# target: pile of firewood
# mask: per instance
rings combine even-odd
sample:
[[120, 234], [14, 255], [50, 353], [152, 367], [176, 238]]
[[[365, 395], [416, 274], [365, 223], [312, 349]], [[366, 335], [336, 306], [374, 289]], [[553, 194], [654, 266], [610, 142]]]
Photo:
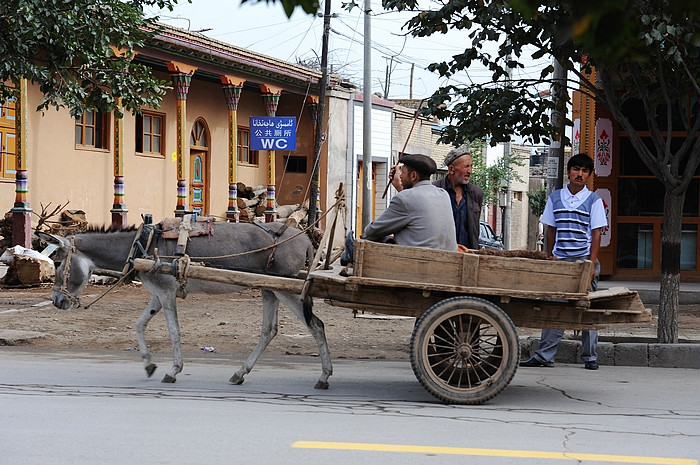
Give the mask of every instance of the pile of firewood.
[[[32, 212], [38, 219], [36, 225], [33, 229], [37, 231], [64, 236], [81, 232], [86, 230], [88, 225], [85, 212], [81, 210], [64, 210], [68, 203], [56, 206], [51, 210], [51, 202], [47, 205], [41, 204], [41, 212]], [[12, 245], [13, 214], [9, 210], [0, 221], [0, 252]], [[37, 236], [32, 237], [32, 246], [38, 250], [41, 244]], [[58, 216], [58, 221], [54, 218]]]
[[63, 210], [60, 215], [60, 221], [47, 222], [49, 227], [48, 233], [66, 237], [65, 236], [85, 231], [88, 227], [88, 223], [85, 212], [81, 210]]
[[[267, 187], [262, 185], [254, 187], [250, 187], [240, 182], [237, 183], [238, 193], [237, 203], [240, 214], [239, 219], [243, 222], [264, 221], [267, 199]], [[278, 221], [283, 222], [289, 226], [297, 227], [307, 223], [308, 211], [308, 199], [304, 204], [282, 205], [276, 204], [277, 216]]]

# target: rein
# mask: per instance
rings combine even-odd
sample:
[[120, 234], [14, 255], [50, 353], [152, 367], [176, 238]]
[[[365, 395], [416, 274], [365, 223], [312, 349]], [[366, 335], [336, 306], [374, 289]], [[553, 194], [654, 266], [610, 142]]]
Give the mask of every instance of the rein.
[[129, 255], [123, 269], [122, 274], [118, 281], [88, 304], [84, 307], [87, 309], [101, 299], [108, 293], [125, 282], [136, 272], [133, 266], [133, 260], [139, 256], [148, 257], [147, 251], [158, 233], [154, 225], [150, 224], [141, 224], [136, 234], [130, 250]]

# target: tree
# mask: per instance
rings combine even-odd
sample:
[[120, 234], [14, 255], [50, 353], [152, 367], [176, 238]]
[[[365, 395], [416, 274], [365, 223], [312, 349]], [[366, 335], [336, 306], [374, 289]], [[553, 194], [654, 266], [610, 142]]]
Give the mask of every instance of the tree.
[[[567, 88], [552, 85], [560, 99], [537, 99], [537, 86], [552, 84], [553, 65], [544, 69], [538, 78], [511, 81], [509, 87], [503, 84], [509, 68], [523, 68], [525, 59], [551, 55], [576, 79], [575, 88], [584, 92], [609, 109], [629, 139], [644, 166], [661, 182], [665, 189], [661, 255], [661, 274], [658, 340], [663, 343], [678, 342], [677, 314], [680, 277], [680, 245], [684, 200], [693, 176], [697, 176], [700, 159], [700, 113], [697, 98], [700, 94], [700, 4], [670, 0], [604, 0], [600, 2], [582, 2], [571, 0], [462, 0], [438, 3], [436, 9], [420, 10], [417, 0], [383, 0], [386, 9], [413, 10], [417, 13], [405, 26], [413, 36], [428, 36], [454, 30], [464, 30], [466, 49], [448, 62], [434, 63], [429, 68], [445, 77], [453, 77], [478, 62], [492, 72], [491, 82], [466, 85], [448, 85], [435, 91], [424, 112], [448, 123], [441, 141], [456, 144], [490, 135], [492, 143], [509, 140], [511, 134], [518, 133], [535, 143], [565, 136], [557, 132], [549, 116], [557, 100], [569, 102]], [[646, 144], [624, 109], [632, 102], [640, 102], [652, 140]], [[672, 139], [672, 131], [687, 133], [683, 140]]]
[[51, 107], [67, 107], [73, 115], [81, 114], [87, 107], [107, 112], [117, 109], [117, 98], [121, 98], [122, 105], [128, 110], [137, 111], [144, 106], [158, 108], [169, 83], [155, 79], [149, 67], [131, 62], [136, 47], [144, 46], [157, 30], [154, 25], [156, 18], [144, 18], [143, 7], [150, 5], [171, 9], [177, 0], [4, 0], [0, 5], [0, 101], [17, 97], [19, 80], [23, 78], [38, 86], [44, 96], [37, 110], [45, 110]]
[[484, 193], [484, 204], [491, 206], [498, 204], [498, 193], [505, 185], [513, 181], [522, 181], [515, 168], [518, 166], [524, 166], [524, 161], [513, 151], [509, 154], [505, 154], [494, 163], [488, 167], [485, 154], [486, 146], [486, 141], [482, 139], [478, 139], [469, 143], [473, 164], [473, 172], [470, 178], [470, 182], [480, 187]]
[[546, 186], [543, 185], [536, 189], [528, 191], [528, 199], [529, 205], [531, 209], [532, 214], [539, 218], [543, 215], [546, 204], [547, 196]]

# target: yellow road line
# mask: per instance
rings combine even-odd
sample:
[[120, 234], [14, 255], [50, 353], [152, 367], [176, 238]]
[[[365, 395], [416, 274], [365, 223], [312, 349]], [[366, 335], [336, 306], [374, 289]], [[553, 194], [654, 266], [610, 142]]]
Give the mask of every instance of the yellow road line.
[[596, 461], [600, 462], [663, 465], [698, 465], [698, 461], [691, 459], [668, 458], [660, 457], [629, 456], [601, 454], [549, 452], [537, 451], [490, 449], [447, 447], [419, 446], [383, 444], [335, 442], [298, 441], [291, 446], [295, 448], [316, 449], [328, 449], [366, 451], [395, 452], [433, 454], [505, 457], [563, 460]]

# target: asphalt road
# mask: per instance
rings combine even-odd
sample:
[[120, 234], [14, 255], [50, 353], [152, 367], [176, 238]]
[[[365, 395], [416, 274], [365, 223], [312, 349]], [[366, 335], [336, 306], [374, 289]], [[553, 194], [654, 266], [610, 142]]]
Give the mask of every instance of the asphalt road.
[[136, 352], [82, 353], [31, 351], [3, 346], [0, 350], [0, 454], [2, 463], [21, 464], [294, 464], [324, 463], [347, 464], [463, 463], [496, 465], [505, 464], [611, 463], [697, 465], [700, 458], [700, 407], [698, 370], [604, 366], [592, 373], [574, 365], [519, 370], [511, 384], [491, 402], [482, 406], [448, 406], [438, 403], [418, 384], [407, 361], [335, 360], [330, 391], [313, 390], [319, 371], [317, 358], [288, 356], [263, 358], [240, 387], [226, 382], [241, 361], [212, 353], [188, 359], [176, 385], [160, 384], [165, 365], [151, 378], [146, 378]]

